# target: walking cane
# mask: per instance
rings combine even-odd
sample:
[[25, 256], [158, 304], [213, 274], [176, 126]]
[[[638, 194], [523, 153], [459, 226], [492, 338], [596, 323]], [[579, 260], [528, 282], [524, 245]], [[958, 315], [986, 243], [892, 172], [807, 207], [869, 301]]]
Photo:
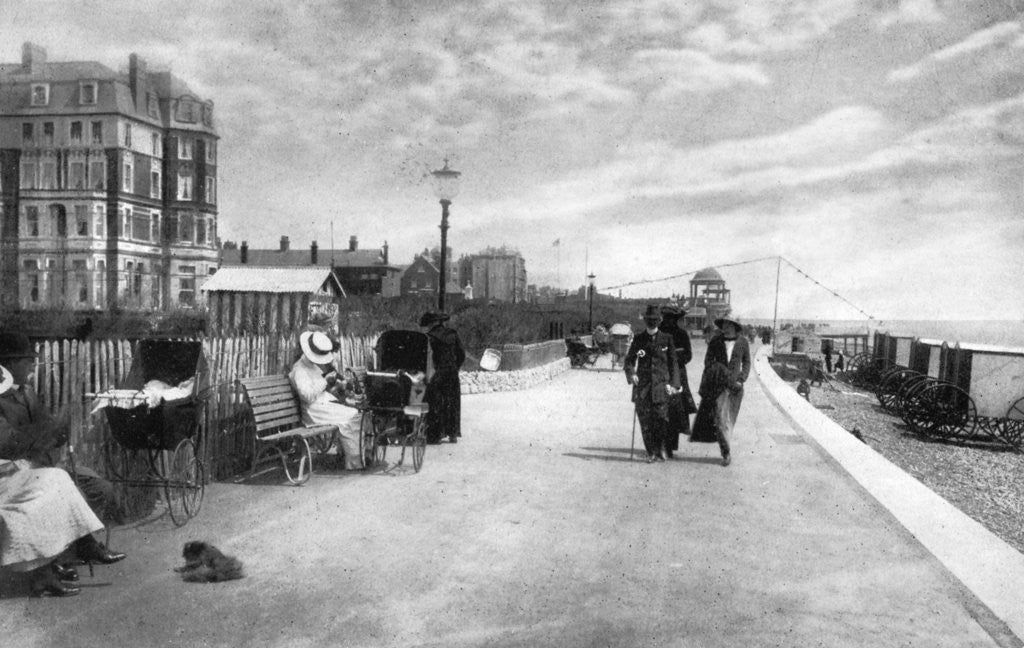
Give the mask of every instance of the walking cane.
[[636, 410], [634, 406], [634, 411], [633, 422], [631, 443], [630, 458], [631, 462], [633, 460], [635, 443], [635, 437], [637, 417]]

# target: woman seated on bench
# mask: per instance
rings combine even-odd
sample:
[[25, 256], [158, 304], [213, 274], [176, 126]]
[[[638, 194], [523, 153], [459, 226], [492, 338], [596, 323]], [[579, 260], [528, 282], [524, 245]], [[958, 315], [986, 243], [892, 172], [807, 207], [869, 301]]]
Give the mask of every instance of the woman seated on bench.
[[[115, 562], [105, 559], [111, 556], [119, 560], [124, 554], [112, 554], [91, 535], [105, 527], [85, 500], [67, 472], [57, 468], [35, 468], [26, 460], [0, 460], [0, 567], [19, 572], [31, 572], [31, 596], [68, 596], [78, 594], [80, 589], [67, 584], [79, 579], [74, 568], [63, 567], [57, 561], [69, 548], [73, 548], [79, 559], [96, 562]], [[0, 367], [0, 394], [8, 391], [14, 382], [5, 367]], [[4, 440], [4, 429], [0, 427], [0, 443]]]
[[339, 399], [335, 384], [339, 379], [333, 366], [336, 343], [324, 332], [305, 331], [298, 338], [303, 355], [294, 363], [288, 377], [299, 398], [303, 423], [308, 424], [328, 424], [337, 426], [340, 433], [339, 448], [344, 456], [345, 469], [356, 470], [364, 468], [360, 451], [361, 411]]

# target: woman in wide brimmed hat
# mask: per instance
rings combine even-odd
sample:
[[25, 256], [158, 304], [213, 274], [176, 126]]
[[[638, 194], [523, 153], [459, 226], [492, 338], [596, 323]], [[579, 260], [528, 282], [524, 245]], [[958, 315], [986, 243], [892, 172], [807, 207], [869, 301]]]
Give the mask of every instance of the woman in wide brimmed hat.
[[748, 340], [741, 334], [743, 326], [736, 318], [720, 317], [714, 321], [721, 332], [710, 340], [705, 357], [705, 365], [700, 388], [701, 401], [694, 424], [691, 441], [706, 442], [718, 441], [725, 466], [731, 463], [730, 444], [733, 430], [743, 397], [743, 384], [749, 375], [750, 365], [750, 353]]
[[438, 443], [446, 436], [450, 443], [456, 443], [461, 435], [461, 386], [458, 372], [466, 357], [458, 333], [444, 324], [449, 318], [448, 314], [431, 311], [423, 314], [419, 323], [425, 330], [430, 342], [434, 368], [434, 372], [428, 384], [426, 398], [429, 405], [427, 416], [427, 434], [429, 443]]
[[289, 379], [299, 397], [302, 419], [305, 424], [325, 424], [336, 425], [339, 430], [339, 445], [344, 458], [344, 467], [349, 470], [363, 469], [363, 459], [360, 451], [361, 413], [355, 406], [338, 400], [330, 388], [338, 378], [334, 363], [337, 344], [326, 332], [309, 330], [299, 334], [299, 344], [302, 354], [289, 371]]

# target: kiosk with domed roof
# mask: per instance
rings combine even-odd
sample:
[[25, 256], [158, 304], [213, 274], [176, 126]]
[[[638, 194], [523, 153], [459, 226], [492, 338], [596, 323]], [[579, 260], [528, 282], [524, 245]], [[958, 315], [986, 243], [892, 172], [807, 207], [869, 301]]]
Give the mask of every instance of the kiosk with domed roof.
[[731, 292], [726, 286], [726, 282], [715, 268], [709, 267], [698, 271], [690, 281], [690, 294], [686, 302], [685, 326], [689, 329], [703, 330], [708, 326], [713, 326], [714, 319], [731, 314]]

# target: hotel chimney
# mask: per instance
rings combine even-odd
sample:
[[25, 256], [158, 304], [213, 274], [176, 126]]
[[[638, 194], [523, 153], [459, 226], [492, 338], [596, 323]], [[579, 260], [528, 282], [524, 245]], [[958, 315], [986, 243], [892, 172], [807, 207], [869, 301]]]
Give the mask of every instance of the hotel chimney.
[[288, 236], [282, 236], [280, 240], [280, 251], [285, 252], [289, 251], [289, 246], [290, 244]]
[[358, 246], [358, 240], [356, 236], [352, 235], [349, 242], [349, 251], [356, 251]]
[[242, 241], [240, 248], [240, 264], [247, 264], [248, 260], [248, 246], [247, 241]]
[[310, 248], [310, 256], [312, 265], [317, 265], [318, 259], [318, 244], [316, 241], [312, 241]]

